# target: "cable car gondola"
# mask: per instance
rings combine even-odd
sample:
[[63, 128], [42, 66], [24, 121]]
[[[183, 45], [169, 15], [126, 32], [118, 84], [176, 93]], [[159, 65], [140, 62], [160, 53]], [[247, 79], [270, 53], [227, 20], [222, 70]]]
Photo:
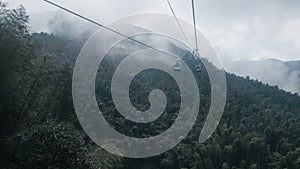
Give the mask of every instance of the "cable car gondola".
[[180, 59], [178, 58], [177, 57], [175, 64], [173, 66], [173, 70], [176, 71], [180, 71], [182, 68], [182, 64]]

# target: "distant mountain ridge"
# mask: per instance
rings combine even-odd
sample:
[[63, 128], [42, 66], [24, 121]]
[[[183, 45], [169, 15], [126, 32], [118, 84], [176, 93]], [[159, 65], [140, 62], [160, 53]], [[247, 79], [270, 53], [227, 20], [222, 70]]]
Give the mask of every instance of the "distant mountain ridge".
[[240, 76], [248, 76], [253, 79], [257, 79], [265, 83], [272, 85], [277, 85], [278, 87], [291, 92], [296, 93], [300, 93], [300, 60], [298, 61], [289, 61], [285, 62], [280, 60], [274, 59], [265, 59], [267, 60], [251, 61], [238, 61], [233, 63], [229, 66], [227, 68], [228, 71], [236, 74]]

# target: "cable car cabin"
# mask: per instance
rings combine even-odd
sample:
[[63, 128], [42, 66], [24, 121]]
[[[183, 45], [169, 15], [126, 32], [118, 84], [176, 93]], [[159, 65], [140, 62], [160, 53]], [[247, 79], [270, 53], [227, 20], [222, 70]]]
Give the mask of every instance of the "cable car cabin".
[[199, 64], [195, 66], [195, 70], [198, 72], [202, 70], [202, 68], [200, 64]]
[[182, 68], [182, 64], [180, 60], [181, 59], [177, 59], [175, 65], [174, 63], [173, 69], [176, 71], [180, 71]]

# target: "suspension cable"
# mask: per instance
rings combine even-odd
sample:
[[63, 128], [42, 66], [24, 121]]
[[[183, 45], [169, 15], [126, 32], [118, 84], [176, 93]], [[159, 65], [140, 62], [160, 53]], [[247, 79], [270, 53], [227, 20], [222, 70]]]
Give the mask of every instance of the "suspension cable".
[[51, 5], [61, 9], [78, 17], [83, 19], [96, 25], [112, 32], [124, 37], [137, 43], [151, 49], [155, 50], [164, 54], [170, 55], [176, 58], [178, 57], [173, 55], [172, 55], [169, 53], [162, 50], [161, 50], [149, 45], [137, 40], [122, 33], [118, 31], [108, 27], [84, 16], [77, 13], [73, 11], [59, 5], [48, 0], [44, 0], [42, 1], [46, 2]]
[[169, 7], [176, 21], [178, 26], [180, 29], [182, 34], [189, 45], [191, 47], [192, 46], [187, 37], [183, 30], [183, 29], [176, 15], [174, 10], [173, 9], [171, 4], [169, 0], [167, 0]]
[[198, 49], [198, 44], [197, 35], [196, 22], [194, 4], [194, 0], [192, 0], [192, 7], [193, 21], [194, 27], [195, 41], [196, 49], [195, 47], [197, 53]]

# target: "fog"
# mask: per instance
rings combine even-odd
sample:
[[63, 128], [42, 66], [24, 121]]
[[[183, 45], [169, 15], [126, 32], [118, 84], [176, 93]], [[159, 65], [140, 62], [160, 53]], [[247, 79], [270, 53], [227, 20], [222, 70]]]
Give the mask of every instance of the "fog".
[[[215, 47], [223, 63], [228, 64], [238, 60], [259, 60], [273, 58], [285, 61], [296, 60], [300, 60], [300, 56], [298, 54], [300, 50], [300, 1], [296, 0], [285, 1], [281, 0], [264, 1], [258, 0], [195, 0], [196, 11], [197, 27], [207, 36]], [[131, 0], [127, 1], [121, 0], [89, 0], [85, 1], [75, 0], [70, 3], [69, 1], [57, 0], [53, 1], [92, 19], [98, 22], [105, 24], [112, 22], [120, 18], [138, 13], [158, 13], [171, 14], [170, 10], [166, 1], [158, 0], [149, 1], [147, 0]], [[44, 14], [50, 11], [56, 12], [57, 9], [41, 0], [8, 0], [12, 6], [23, 4], [32, 16], [32, 27], [34, 31], [47, 30], [49, 29], [45, 23], [43, 28], [38, 26], [42, 22], [47, 22], [53, 18], [53, 15]], [[174, 0], [170, 0], [175, 11], [178, 17], [186, 20], [192, 22], [191, 6], [190, 1]], [[82, 19], [76, 18], [75, 20], [79, 22]], [[84, 24], [90, 25], [89, 22]], [[75, 22], [72, 26], [76, 25]], [[34, 28], [39, 27], [39, 29]]]
[[[281, 88], [293, 92], [299, 92], [299, 70], [292, 69], [290, 64], [278, 61], [279, 60], [285, 61], [300, 60], [300, 1], [293, 0], [289, 1], [276, 0], [272, 1], [246, 0], [231, 0], [227, 1], [217, 0], [203, 0], [199, 1], [195, 1], [196, 9], [197, 26], [208, 38], [212, 43], [219, 55], [221, 61], [226, 70], [244, 76], [248, 76], [273, 85], [277, 85]], [[39, 32], [43, 31], [73, 38], [83, 37], [87, 37], [97, 30], [98, 28], [92, 24], [81, 19], [59, 10], [40, 0], [24, 1], [26, 0], [12, 0], [8, 2], [13, 6], [23, 4], [30, 14], [30, 24], [33, 31]], [[67, 1], [57, 0], [53, 2], [60, 4], [96, 21], [105, 24], [109, 23], [122, 17], [138, 13], [149, 12], [155, 12], [167, 14], [171, 14], [166, 1], [156, 0], [152, 1], [140, 0], [120, 1], [122, 0], [108, 0], [98, 1], [94, 0], [82, 1], [76, 0], [71, 3]], [[191, 22], [191, 4], [181, 0], [170, 0], [177, 15], [177, 16]], [[267, 60], [269, 59], [279, 59], [277, 60]]]
[[[271, 59], [264, 59], [253, 61], [245, 60], [241, 59], [240, 61], [228, 60], [230, 61], [223, 61], [225, 70], [236, 74], [242, 76], [249, 76], [253, 79], [257, 79], [265, 83], [272, 85], [278, 85], [282, 89], [295, 93], [300, 93], [300, 62], [297, 64], [288, 64], [292, 62], [284, 62], [279, 60]], [[94, 32], [98, 29], [98, 27], [86, 21], [77, 18], [77, 17], [67, 14], [62, 11], [51, 11], [43, 14], [50, 19], [39, 22], [40, 14], [35, 14], [31, 16], [31, 25], [33, 25], [32, 30], [43, 31], [70, 38], [81, 39], [87, 39]], [[165, 45], [168, 43], [159, 41], [156, 39], [152, 39], [148, 42], [153, 46], [157, 46], [160, 47]], [[271, 58], [277, 58], [271, 54], [270, 54]], [[269, 54], [260, 54], [263, 56]], [[232, 55], [236, 54], [233, 51]], [[223, 59], [226, 55], [223, 55]]]
[[267, 83], [271, 85], [276, 85], [280, 88], [293, 93], [299, 93], [300, 95], [300, 61], [294, 62], [283, 62], [278, 60], [272, 59], [267, 59], [269, 60], [253, 61], [243, 61], [235, 62], [229, 66], [228, 65], [227, 70], [241, 76], [249, 76], [253, 79], [257, 79], [265, 83]]

